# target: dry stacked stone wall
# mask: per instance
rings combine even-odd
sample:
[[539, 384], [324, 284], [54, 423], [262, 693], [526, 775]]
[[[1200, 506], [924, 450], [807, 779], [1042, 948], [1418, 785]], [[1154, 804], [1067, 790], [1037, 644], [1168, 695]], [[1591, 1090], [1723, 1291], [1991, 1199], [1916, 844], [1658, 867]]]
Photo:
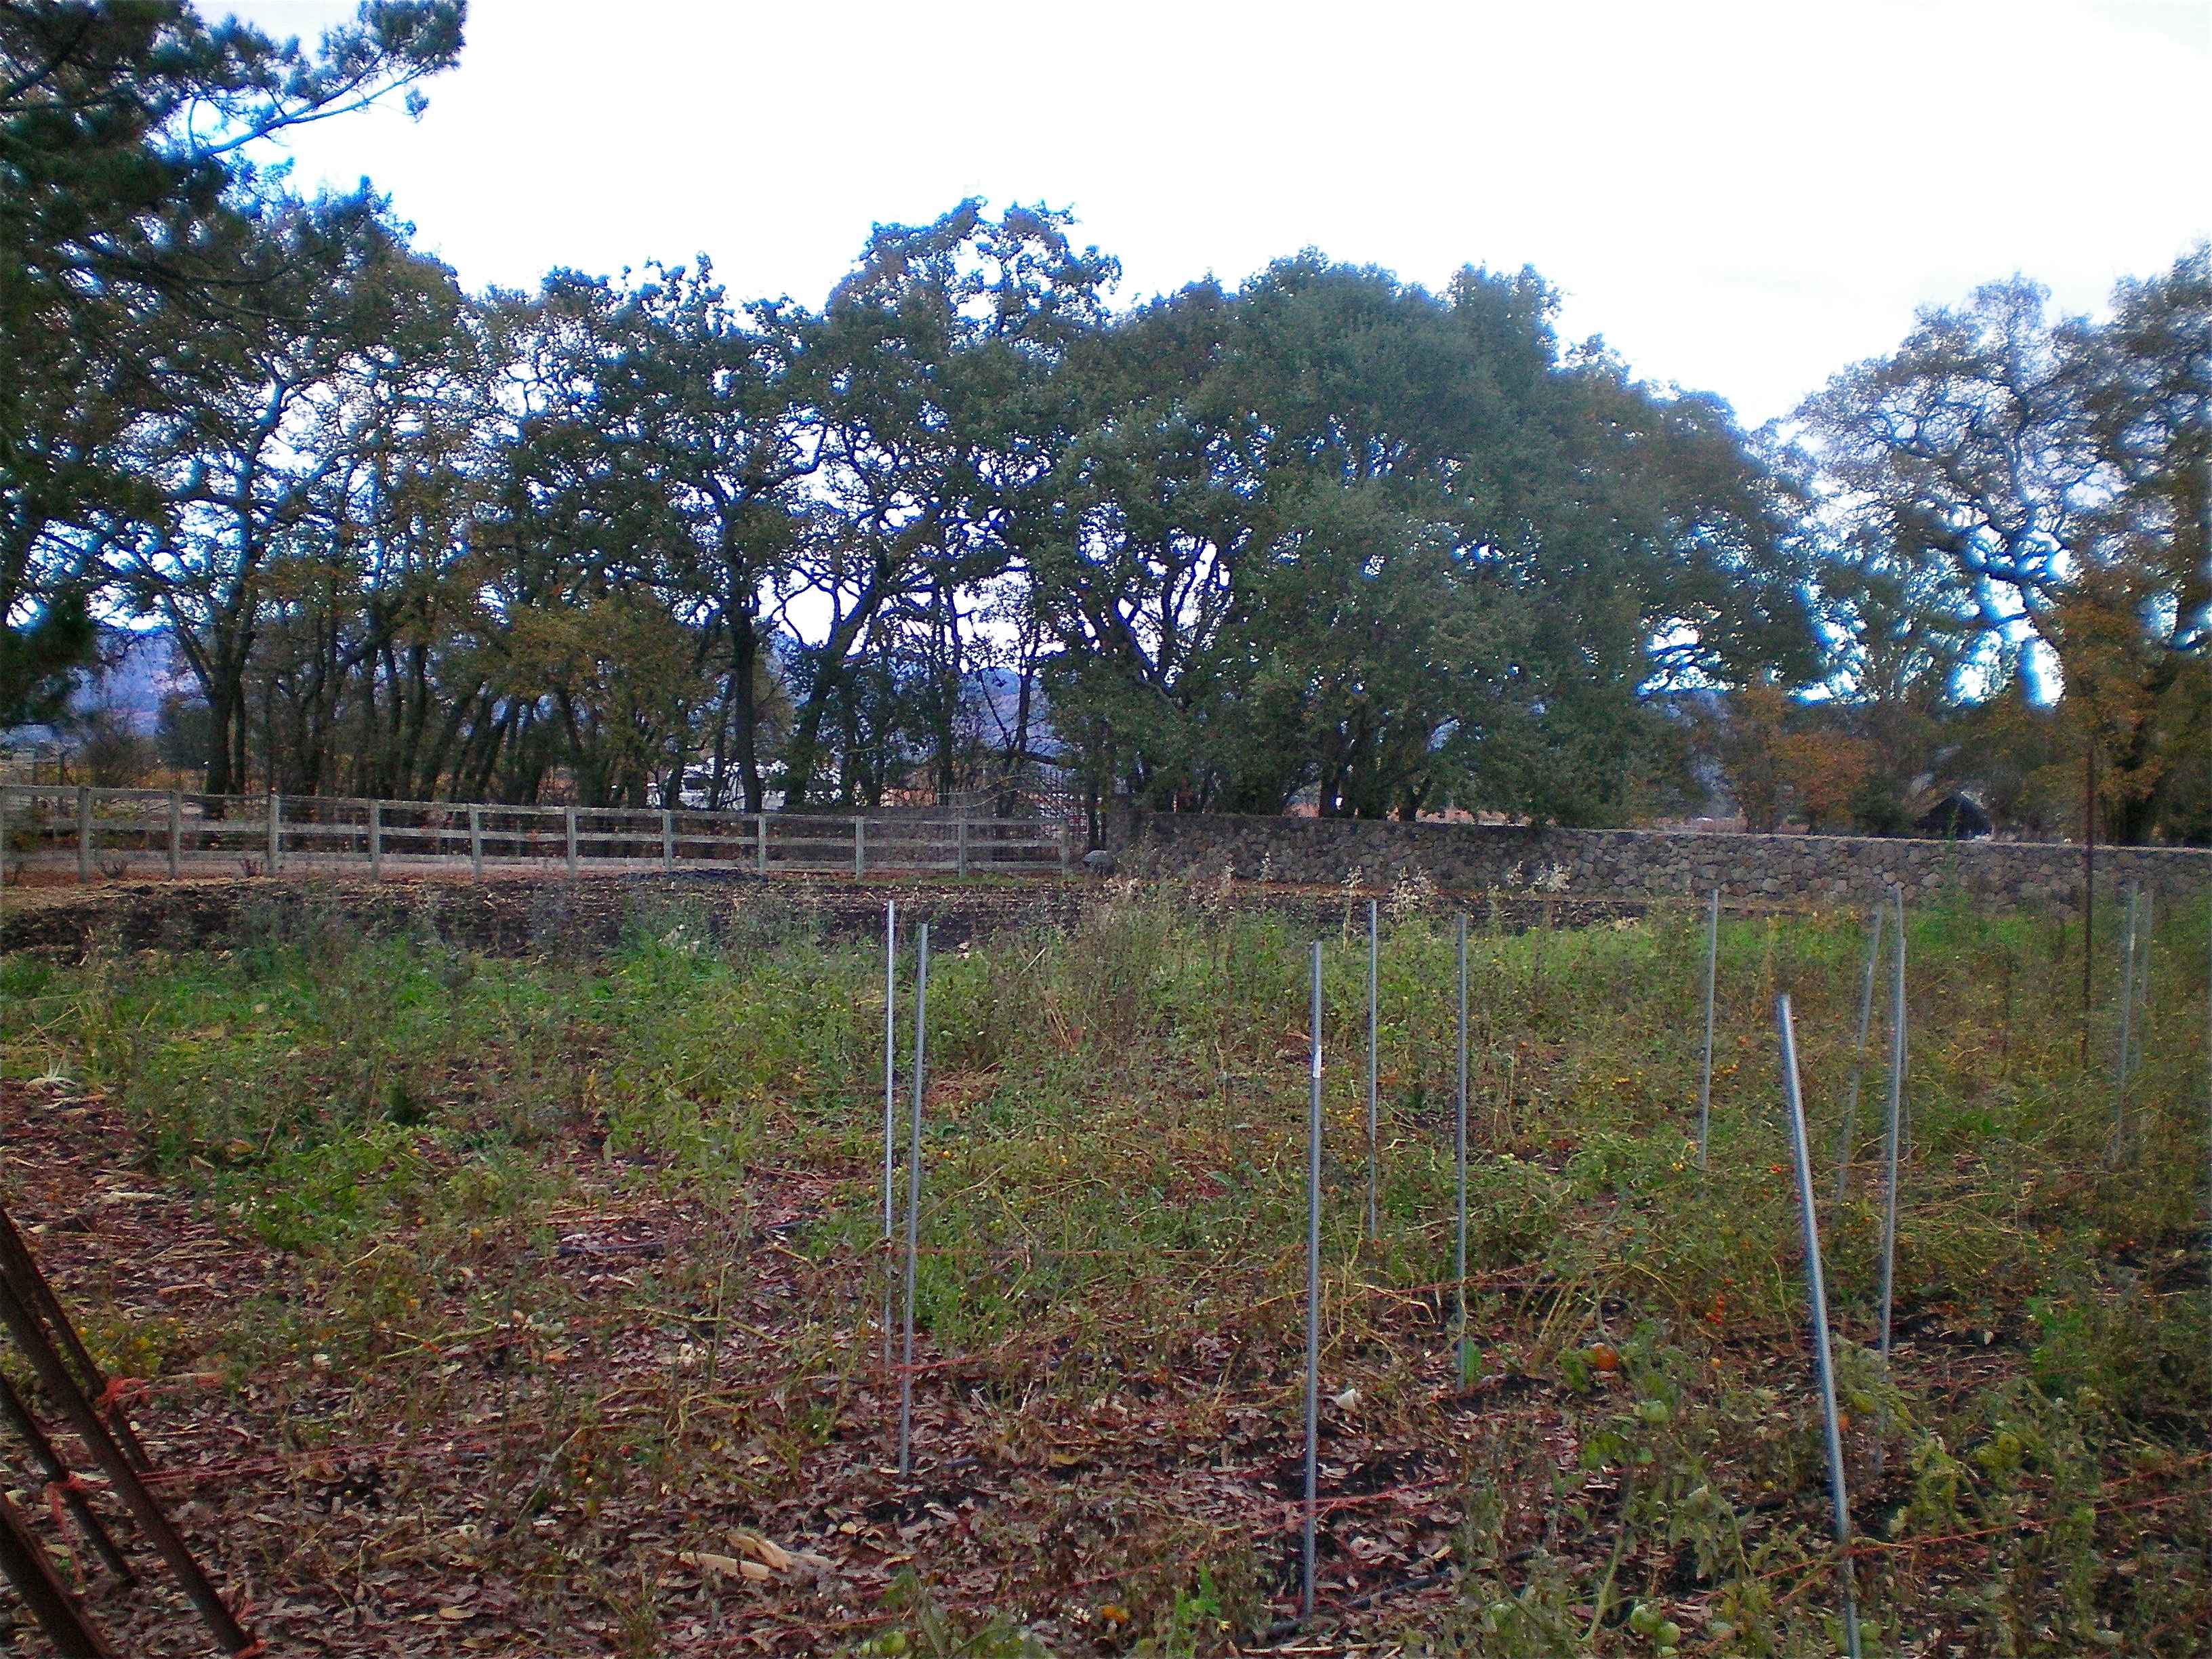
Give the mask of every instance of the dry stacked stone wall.
[[[2083, 878], [2082, 848], [2067, 844], [1684, 831], [1599, 830], [1227, 815], [1135, 812], [1117, 823], [1115, 849], [1121, 870], [1135, 875], [1217, 878], [1386, 889], [1424, 878], [1444, 889], [1553, 892], [1602, 899], [1677, 896], [1719, 890], [1737, 901], [1854, 902], [1899, 883], [1917, 894], [1958, 893], [2003, 903], [2079, 904]], [[2171, 900], [2202, 896], [2212, 877], [2212, 852], [2195, 848], [2099, 848], [2094, 857], [2098, 888], [2109, 892], [2135, 881]]]

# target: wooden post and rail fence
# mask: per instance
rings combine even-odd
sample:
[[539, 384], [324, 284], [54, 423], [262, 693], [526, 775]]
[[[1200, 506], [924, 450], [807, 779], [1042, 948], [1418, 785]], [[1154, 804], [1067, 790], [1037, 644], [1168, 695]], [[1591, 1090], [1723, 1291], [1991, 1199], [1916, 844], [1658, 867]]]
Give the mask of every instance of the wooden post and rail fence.
[[851, 815], [616, 808], [266, 795], [211, 795], [178, 791], [0, 784], [0, 844], [9, 875], [29, 869], [73, 870], [79, 882], [149, 876], [280, 875], [359, 870], [370, 875], [501, 872], [569, 875], [694, 872], [789, 873], [1067, 876], [1074, 866], [1073, 826], [1050, 818], [987, 817], [927, 811]]

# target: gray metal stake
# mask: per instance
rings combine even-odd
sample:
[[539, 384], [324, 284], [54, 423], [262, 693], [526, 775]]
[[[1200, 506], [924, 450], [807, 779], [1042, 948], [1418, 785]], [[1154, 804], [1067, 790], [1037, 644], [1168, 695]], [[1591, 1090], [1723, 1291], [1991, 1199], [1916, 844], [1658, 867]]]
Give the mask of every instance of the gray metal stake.
[[1461, 1387], [1467, 1384], [1468, 1350], [1466, 1291], [1468, 1223], [1468, 989], [1467, 940], [1468, 920], [1463, 913], [1456, 920], [1457, 1006], [1457, 1066], [1455, 1121], [1455, 1308]]
[[1879, 1282], [1880, 1354], [1886, 1368], [1891, 1350], [1893, 1279], [1899, 1162], [1903, 1139], [1904, 1094], [1907, 1035], [1905, 994], [1906, 945], [1902, 887], [1893, 890], [1898, 920], [1893, 957], [1893, 971], [1891, 1020], [1890, 1071], [1885, 1126], [1883, 1212]]
[[898, 1473], [902, 1479], [911, 1473], [911, 1431], [919, 1213], [922, 1179], [921, 1135], [926, 1061], [925, 1048], [929, 926], [924, 921], [918, 928], [907, 1215], [906, 1219], [902, 1327], [903, 1356], [901, 1370], [901, 1397], [898, 1448]]
[[1697, 1141], [1698, 1168], [1706, 1169], [1715, 1014], [1718, 921], [1720, 890], [1716, 887], [1711, 896], [1708, 922], [1708, 951], [1704, 993], [1704, 1032], [1700, 1061], [1698, 1121]]
[[1865, 1058], [1870, 1032], [1887, 903], [1887, 899], [1876, 902], [1870, 911], [1867, 954], [1839, 1148], [1834, 1204], [1839, 1209], [1844, 1200], [1854, 1148], [1856, 1115], [1861, 1096]]
[[881, 1332], [884, 1358], [888, 1364], [890, 1352], [893, 1285], [892, 1249], [895, 1219], [895, 1162], [896, 1070], [896, 918], [895, 900], [887, 902], [885, 930], [885, 1013], [884, 1053], [882, 1237], [883, 1273]]
[[369, 860], [373, 880], [380, 881], [382, 877], [382, 834], [381, 800], [371, 800], [368, 811], [368, 841]]
[[1367, 908], [1366, 1045], [1365, 1061], [1365, 1115], [1367, 1170], [1364, 1225], [1367, 1237], [1371, 1241], [1378, 1237], [1379, 1181], [1379, 1120], [1377, 1091], [1378, 1054], [1378, 980], [1379, 944], [1376, 901], [1370, 899]]
[[167, 869], [169, 877], [173, 880], [180, 876], [182, 837], [182, 799], [180, 791], [173, 789], [168, 793], [167, 809]]
[[1860, 1659], [1861, 1649], [1850, 1551], [1850, 1519], [1810, 1158], [1799, 1086], [1797, 1061], [1790, 997], [1786, 993], [1778, 999], [1777, 1008], [1785, 1104], [1789, 1119], [1806, 1258], [1808, 1304], [1824, 1419], [1824, 1431], [1833, 1516], [1833, 1534], [1838, 1546], [1846, 1647], [1850, 1659]]
[[1310, 1011], [1310, 1042], [1307, 1228], [1306, 1347], [1304, 1396], [1304, 1504], [1301, 1565], [1300, 1618], [1310, 1617], [1313, 1608], [1316, 1551], [1318, 1376], [1321, 1313], [1319, 1280], [1323, 1120], [1322, 1110], [1322, 946], [1318, 940], [1311, 945]]
[[562, 821], [568, 833], [568, 873], [573, 876], [576, 873], [576, 809], [572, 806], [562, 808]]
[[2116, 1107], [2111, 1155], [2117, 1161], [2125, 1141], [2127, 1125], [2127, 1092], [2130, 1079], [2137, 957], [2139, 886], [2131, 881], [2127, 892], [2120, 979], [2120, 1019], [2115, 1074]]
[[472, 803], [468, 808], [470, 852], [472, 879], [480, 883], [483, 878], [483, 855], [481, 806]]

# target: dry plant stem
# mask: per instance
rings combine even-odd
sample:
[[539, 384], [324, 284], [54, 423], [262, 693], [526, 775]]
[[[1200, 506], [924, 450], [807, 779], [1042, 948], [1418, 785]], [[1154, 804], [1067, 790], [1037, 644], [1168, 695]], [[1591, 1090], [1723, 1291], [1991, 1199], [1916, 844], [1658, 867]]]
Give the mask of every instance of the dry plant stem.
[[897, 958], [896, 947], [896, 908], [895, 900], [887, 902], [885, 915], [885, 1005], [883, 1069], [883, 1161], [881, 1252], [883, 1261], [882, 1304], [880, 1323], [884, 1361], [888, 1364], [890, 1356], [893, 1283], [892, 1249], [895, 1219], [895, 1155], [896, 1077], [896, 1054]]
[[1839, 1139], [1835, 1205], [1839, 1209], [1845, 1199], [1856, 1135], [1856, 1120], [1861, 1097], [1867, 1046], [1869, 1040], [1887, 904], [1887, 900], [1878, 902], [1870, 910], [1866, 963], [1863, 976], [1851, 1067], [1848, 1081], [1842, 1131]]
[[1704, 1019], [1699, 1077], [1698, 1117], [1697, 1142], [1698, 1168], [1707, 1168], [1707, 1158], [1715, 1015], [1718, 920], [1720, 892], [1717, 887], [1711, 893], [1708, 918], [1707, 956], [1704, 990]]
[[1377, 902], [1370, 899], [1367, 908], [1366, 1043], [1365, 1060], [1365, 1118], [1366, 1152], [1365, 1236], [1370, 1242], [1378, 1237], [1379, 1178], [1379, 1122], [1377, 1093], [1378, 1055], [1378, 982], [1379, 948]]
[[1461, 1386], [1466, 1387], [1468, 1354], [1467, 1327], [1468, 1025], [1468, 917], [1462, 913], [1457, 917], [1455, 934], [1457, 1035], [1454, 1158], [1455, 1161], [1455, 1242], [1454, 1270], [1455, 1324]]
[[1883, 1119], [1881, 1150], [1881, 1278], [1875, 1293], [1881, 1308], [1881, 1363], [1889, 1364], [1890, 1310], [1897, 1270], [1897, 1168], [1905, 1138], [1905, 889], [1894, 889], [1897, 908], [1897, 947], [1892, 953], [1889, 1011], [1889, 1107]]
[[926, 1073], [926, 1026], [929, 957], [929, 925], [925, 921], [918, 928], [905, 1248], [901, 1391], [897, 1471], [902, 1479], [912, 1472], [911, 1446], [918, 1232], [922, 1173], [921, 1130]]
[[1311, 945], [1310, 1003], [1310, 1079], [1306, 1277], [1306, 1346], [1304, 1395], [1303, 1513], [1299, 1617], [1307, 1619], [1313, 1612], [1316, 1510], [1318, 1369], [1320, 1341], [1320, 1258], [1322, 1146], [1322, 946], [1318, 940]]
[[1790, 999], [1786, 993], [1777, 1000], [1777, 1015], [1785, 1109], [1790, 1128], [1806, 1261], [1808, 1297], [1823, 1416], [1824, 1436], [1831, 1492], [1834, 1539], [1837, 1544], [1846, 1649], [1851, 1659], [1860, 1659], [1861, 1651], [1850, 1549], [1850, 1517], [1811, 1164], [1801, 1093]]

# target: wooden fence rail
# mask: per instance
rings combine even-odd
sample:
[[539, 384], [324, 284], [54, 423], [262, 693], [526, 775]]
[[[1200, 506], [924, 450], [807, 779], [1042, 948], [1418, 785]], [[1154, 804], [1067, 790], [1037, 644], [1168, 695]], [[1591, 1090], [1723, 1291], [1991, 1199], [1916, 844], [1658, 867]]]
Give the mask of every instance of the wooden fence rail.
[[465, 865], [477, 879], [491, 869], [583, 873], [696, 871], [851, 873], [1068, 874], [1074, 856], [1069, 826], [1045, 819], [843, 816], [189, 793], [185, 792], [0, 784], [0, 842], [8, 869], [73, 867], [80, 882], [152, 872], [277, 874], [363, 867], [380, 880], [386, 871], [422, 872]]

